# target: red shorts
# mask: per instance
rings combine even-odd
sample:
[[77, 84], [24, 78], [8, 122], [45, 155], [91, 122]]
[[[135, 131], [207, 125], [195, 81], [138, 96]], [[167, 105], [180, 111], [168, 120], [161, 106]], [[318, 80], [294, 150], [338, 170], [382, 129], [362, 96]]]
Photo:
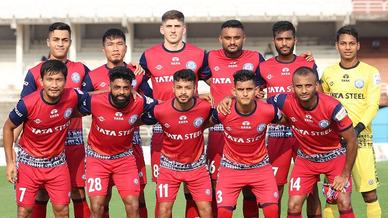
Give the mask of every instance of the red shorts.
[[136, 160], [137, 170], [138, 168], [138, 174], [140, 182], [141, 185], [147, 183], [146, 171], [146, 167], [144, 159], [143, 151], [141, 145], [138, 145], [134, 144], [133, 147], [133, 154]]
[[151, 158], [152, 176], [152, 180], [153, 182], [157, 182], [157, 178], [159, 174], [159, 171], [161, 151], [163, 139], [163, 133], [153, 133], [151, 140]]
[[[320, 163], [314, 162], [298, 157], [297, 157], [290, 177], [289, 188], [289, 195], [306, 195], [310, 193], [314, 184], [319, 181], [320, 174], [325, 174], [330, 184], [332, 184], [335, 177], [341, 175], [343, 168], [345, 165], [346, 155], [342, 155], [338, 157], [327, 162]], [[350, 188], [346, 191], [351, 192], [352, 190], [352, 184], [351, 177], [349, 177]]]
[[262, 167], [253, 169], [244, 170], [240, 170], [223, 167], [221, 166], [219, 170], [219, 176], [217, 182], [216, 191], [216, 195], [217, 207], [235, 206], [239, 195], [241, 191], [244, 186], [250, 186], [252, 191], [256, 197], [256, 201], [261, 204], [268, 203], [277, 203], [279, 196], [277, 187], [274, 175], [272, 169], [271, 165], [267, 165]]
[[278, 138], [272, 137], [268, 137], [268, 143], [267, 148], [269, 157], [277, 183], [277, 185], [283, 185], [287, 183], [287, 177], [289, 172], [292, 156], [296, 156], [296, 152], [299, 147], [295, 138], [296, 137]]
[[158, 202], [170, 202], [175, 201], [177, 193], [179, 189], [181, 183], [184, 182], [186, 186], [192, 195], [195, 201], [212, 201], [212, 188], [208, 172], [205, 166], [193, 170], [187, 171], [178, 171], [169, 169], [162, 167], [160, 169], [160, 173], [157, 182], [156, 190]]
[[134, 156], [127, 156], [125, 157], [112, 160], [105, 160], [92, 157], [86, 157], [86, 184], [88, 195], [92, 197], [97, 196], [106, 196], [110, 180], [111, 178], [119, 193], [122, 198], [130, 195], [134, 196], [138, 196], [140, 191], [140, 187], [138, 173]]
[[217, 180], [218, 171], [220, 166], [220, 162], [222, 157], [223, 152], [224, 140], [224, 133], [220, 131], [209, 131], [208, 142], [207, 151], [208, 167], [210, 175], [212, 180]]
[[69, 172], [67, 164], [62, 165], [50, 168], [38, 168], [23, 164], [24, 163], [18, 163], [18, 171], [16, 186], [16, 197], [17, 205], [21, 207], [32, 207], [35, 203], [35, 198], [39, 189], [43, 188], [47, 191], [52, 203], [56, 205], [65, 205], [69, 204], [70, 200], [70, 191], [71, 189]]
[[76, 145], [72, 146], [65, 146], [65, 150], [66, 160], [70, 174], [70, 179], [72, 188], [73, 187], [85, 187], [85, 153], [84, 146], [82, 145]]

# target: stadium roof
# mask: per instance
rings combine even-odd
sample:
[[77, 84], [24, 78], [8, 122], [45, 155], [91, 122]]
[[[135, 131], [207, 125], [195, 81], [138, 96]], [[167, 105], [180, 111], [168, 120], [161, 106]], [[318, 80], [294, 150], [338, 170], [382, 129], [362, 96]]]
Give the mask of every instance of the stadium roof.
[[131, 0], [77, 0], [57, 1], [37, 0], [33, 1], [29, 0], [16, 0], [12, 1], [2, 1], [2, 6], [0, 9], [0, 24], [14, 24], [18, 23], [27, 24], [49, 23], [59, 20], [76, 23], [108, 23], [127, 22], [146, 23], [159, 22], [162, 14], [166, 11], [172, 9], [182, 10], [187, 18], [187, 22], [214, 22], [224, 20], [227, 18], [238, 18], [245, 21], [263, 22], [281, 19], [287, 19], [296, 18], [309, 21], [322, 20], [343, 20], [343, 18], [351, 14], [352, 8], [352, 4], [351, 0], [278, 0], [267, 1], [247, 0], [192, 0], [188, 1], [182, 0], [171, 0], [167, 1], [155, 0], [141, 0], [137, 1]]

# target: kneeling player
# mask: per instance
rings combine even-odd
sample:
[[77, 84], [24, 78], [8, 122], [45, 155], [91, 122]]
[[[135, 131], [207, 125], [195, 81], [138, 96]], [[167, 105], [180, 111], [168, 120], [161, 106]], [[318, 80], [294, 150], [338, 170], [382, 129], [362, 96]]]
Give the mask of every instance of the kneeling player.
[[223, 124], [225, 141], [217, 183], [216, 192], [216, 198], [218, 209], [218, 218], [232, 217], [233, 209], [240, 192], [243, 187], [250, 187], [256, 198], [256, 203], [263, 209], [264, 217], [278, 217], [278, 194], [276, 182], [265, 146], [265, 134], [268, 123], [277, 122], [281, 119], [281, 114], [273, 105], [267, 104], [255, 99], [260, 89], [255, 84], [255, 75], [252, 71], [242, 70], [234, 73], [234, 83], [233, 94], [236, 99], [232, 101], [231, 113], [226, 115], [214, 113], [213, 120], [214, 122]]
[[195, 97], [196, 89], [196, 78], [194, 72], [188, 69], [184, 69], [176, 72], [173, 77], [174, 81], [173, 89], [175, 97], [172, 99], [155, 106], [154, 110], [149, 113], [147, 124], [152, 124], [159, 122], [162, 127], [164, 133], [161, 152], [159, 177], [157, 179], [157, 200], [159, 203], [159, 218], [171, 217], [173, 204], [180, 186], [182, 182], [186, 183], [188, 189], [192, 195], [198, 209], [201, 218], [208, 218], [212, 217], [211, 203], [212, 199], [212, 192], [210, 179], [206, 164], [206, 155], [204, 152], [204, 141], [203, 132], [206, 127], [206, 122], [210, 116], [211, 112], [211, 106], [208, 102]]

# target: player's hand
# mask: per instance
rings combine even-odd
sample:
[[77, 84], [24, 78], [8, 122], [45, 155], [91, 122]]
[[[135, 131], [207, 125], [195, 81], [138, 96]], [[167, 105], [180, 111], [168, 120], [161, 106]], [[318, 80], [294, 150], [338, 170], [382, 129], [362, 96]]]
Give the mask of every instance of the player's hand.
[[313, 55], [311, 51], [306, 51], [300, 54], [300, 56], [304, 58], [305, 58], [306, 61], [310, 62], [314, 61], [314, 59]]
[[262, 90], [260, 90], [256, 96], [256, 98], [263, 99], [264, 99], [265, 96], [265, 92]]
[[145, 71], [144, 70], [139, 63], [131, 63], [132, 66], [136, 68], [135, 69], [134, 73], [136, 76], [139, 75], [144, 74]]
[[214, 99], [210, 93], [202, 93], [204, 94], [199, 94], [198, 96], [199, 98], [207, 101], [213, 106], [214, 106]]
[[332, 187], [337, 191], [341, 192], [345, 192], [346, 191], [346, 187], [348, 182], [348, 177], [341, 175], [340, 176], [336, 176], [334, 179]]
[[6, 170], [6, 174], [8, 182], [12, 183], [13, 185], [16, 182], [17, 178], [17, 174], [16, 167], [15, 163], [9, 163], [11, 164], [7, 164]]
[[222, 99], [220, 103], [218, 104], [217, 109], [218, 112], [224, 115], [227, 115], [231, 113], [231, 107], [232, 101], [231, 97], [224, 97], [226, 98]]

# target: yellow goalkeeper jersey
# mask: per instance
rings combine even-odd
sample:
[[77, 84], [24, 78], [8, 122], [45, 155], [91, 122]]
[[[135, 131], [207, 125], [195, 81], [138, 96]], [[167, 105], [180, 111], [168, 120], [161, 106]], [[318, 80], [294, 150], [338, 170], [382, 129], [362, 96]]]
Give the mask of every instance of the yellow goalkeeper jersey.
[[341, 102], [347, 110], [354, 126], [361, 122], [365, 125], [366, 129], [363, 132], [367, 134], [372, 134], [371, 123], [375, 116], [378, 110], [380, 95], [380, 83], [381, 81], [379, 72], [376, 68], [363, 62], [359, 62], [355, 67], [349, 68], [344, 68], [337, 64], [327, 67], [324, 71], [321, 80], [323, 89], [325, 93], [329, 94]]

